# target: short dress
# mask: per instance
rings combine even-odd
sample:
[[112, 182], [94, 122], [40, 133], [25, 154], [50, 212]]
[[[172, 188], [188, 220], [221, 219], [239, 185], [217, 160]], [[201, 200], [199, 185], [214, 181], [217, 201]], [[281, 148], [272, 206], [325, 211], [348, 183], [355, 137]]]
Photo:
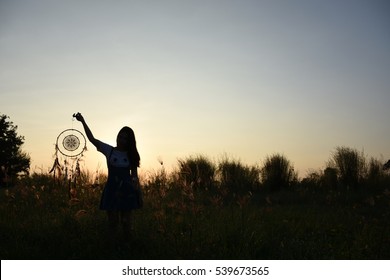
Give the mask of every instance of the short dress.
[[98, 150], [105, 155], [107, 161], [108, 171], [108, 178], [102, 194], [100, 205], [100, 210], [115, 211], [126, 211], [141, 208], [139, 196], [139, 190], [138, 192], [132, 179], [130, 167], [130, 162], [126, 152], [119, 151], [110, 145], [99, 141]]

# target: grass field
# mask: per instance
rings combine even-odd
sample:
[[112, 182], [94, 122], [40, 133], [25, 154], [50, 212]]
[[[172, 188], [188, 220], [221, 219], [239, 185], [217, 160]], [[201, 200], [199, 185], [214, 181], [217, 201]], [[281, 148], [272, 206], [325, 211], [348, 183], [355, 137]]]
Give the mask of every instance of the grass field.
[[[47, 174], [34, 174], [19, 181], [14, 187], [0, 188], [0, 259], [390, 259], [390, 179], [388, 174], [369, 180], [356, 189], [340, 187], [329, 188], [307, 180], [300, 180], [288, 188], [273, 192], [262, 186], [261, 182], [246, 188], [242, 185], [242, 181], [223, 184], [217, 180], [208, 182], [194, 181], [181, 177], [179, 172], [166, 173], [163, 169], [143, 177], [144, 207], [134, 212], [133, 236], [130, 242], [123, 242], [119, 233], [115, 244], [108, 237], [106, 214], [98, 209], [102, 185], [93, 185], [87, 179], [77, 184], [70, 199], [69, 185], [55, 181]], [[202, 188], [203, 184], [207, 184], [208, 188]], [[242, 191], [236, 186], [240, 184]]]

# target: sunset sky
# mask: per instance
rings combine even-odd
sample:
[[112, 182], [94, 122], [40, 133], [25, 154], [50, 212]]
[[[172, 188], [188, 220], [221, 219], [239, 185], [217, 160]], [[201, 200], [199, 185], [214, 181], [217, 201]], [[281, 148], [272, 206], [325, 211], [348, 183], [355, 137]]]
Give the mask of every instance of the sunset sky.
[[[292, 162], [301, 177], [310, 170], [323, 168], [336, 146], [349, 146], [381, 160], [390, 159], [390, 3], [384, 0], [349, 1], [297, 0], [293, 1], [257, 0], [143, 0], [67, 0], [0, 0], [0, 113], [8, 115], [25, 139], [24, 149], [32, 158], [31, 171], [46, 172], [53, 164], [54, 144], [59, 133], [68, 128], [82, 129], [81, 124], [71, 119], [74, 112], [82, 112], [96, 138], [113, 145], [119, 128], [126, 125], [134, 129], [141, 158], [141, 171], [158, 169], [160, 159], [167, 168], [175, 167], [179, 158], [202, 154], [217, 162], [224, 154], [249, 165], [260, 164], [268, 154], [282, 153]], [[92, 170], [105, 169], [104, 158], [89, 142], [83, 165]]]

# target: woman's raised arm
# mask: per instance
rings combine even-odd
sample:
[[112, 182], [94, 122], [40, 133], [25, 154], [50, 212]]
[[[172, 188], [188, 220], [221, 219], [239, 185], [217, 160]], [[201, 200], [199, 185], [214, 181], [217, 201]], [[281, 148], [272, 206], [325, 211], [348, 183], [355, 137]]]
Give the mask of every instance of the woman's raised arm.
[[75, 113], [77, 114], [73, 114], [73, 118], [74, 117], [79, 121], [81, 122], [85, 131], [87, 137], [90, 142], [97, 148], [98, 148], [99, 142], [93, 135], [84, 118], [81, 113]]

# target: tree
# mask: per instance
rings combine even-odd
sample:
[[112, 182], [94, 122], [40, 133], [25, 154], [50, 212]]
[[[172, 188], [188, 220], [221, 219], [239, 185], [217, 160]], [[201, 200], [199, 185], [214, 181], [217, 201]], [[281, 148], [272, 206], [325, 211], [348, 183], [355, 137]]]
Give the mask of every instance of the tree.
[[22, 173], [28, 174], [30, 165], [30, 156], [26, 153], [21, 150], [21, 147], [24, 143], [24, 137], [17, 134], [17, 126], [13, 124], [13, 122], [9, 121], [9, 117], [5, 115], [0, 115], [0, 175], [0, 183], [2, 183], [6, 177], [15, 178], [17, 174]]

